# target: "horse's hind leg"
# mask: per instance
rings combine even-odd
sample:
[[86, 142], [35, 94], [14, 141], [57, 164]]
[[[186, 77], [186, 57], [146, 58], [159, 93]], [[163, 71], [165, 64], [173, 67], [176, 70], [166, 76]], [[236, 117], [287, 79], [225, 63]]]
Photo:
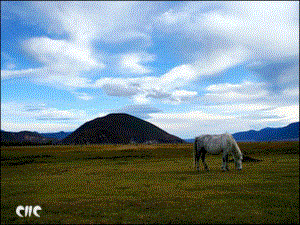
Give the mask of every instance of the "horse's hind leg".
[[203, 147], [201, 150], [202, 155], [201, 153], [201, 159], [205, 169], [206, 170], [208, 171], [209, 170], [207, 165], [205, 161], [205, 156], [207, 152]]
[[198, 151], [195, 153], [195, 166], [198, 171], [199, 171], [199, 161], [201, 153], [202, 152]]
[[228, 153], [227, 152], [223, 152], [222, 161], [223, 161], [222, 168], [223, 171], [229, 170], [228, 167]]

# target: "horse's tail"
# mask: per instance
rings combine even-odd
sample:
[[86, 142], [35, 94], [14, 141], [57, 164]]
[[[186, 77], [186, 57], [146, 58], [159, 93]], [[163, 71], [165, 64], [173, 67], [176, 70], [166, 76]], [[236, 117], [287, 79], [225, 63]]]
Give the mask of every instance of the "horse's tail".
[[239, 156], [241, 160], [243, 159], [243, 155], [236, 141], [237, 140], [234, 140], [234, 144]]
[[194, 168], [196, 167], [196, 159], [198, 146], [197, 145], [197, 138], [196, 136], [194, 143], [194, 149], [193, 154], [194, 152], [193, 156], [193, 160]]

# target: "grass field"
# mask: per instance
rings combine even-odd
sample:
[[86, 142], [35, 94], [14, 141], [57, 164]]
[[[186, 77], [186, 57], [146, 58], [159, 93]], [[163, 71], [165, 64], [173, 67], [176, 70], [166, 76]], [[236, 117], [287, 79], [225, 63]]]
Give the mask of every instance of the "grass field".
[[[217, 156], [207, 155], [207, 163], [210, 168], [209, 172], [204, 171], [196, 172], [192, 166], [192, 144], [130, 145], [53, 146], [27, 147], [1, 147], [1, 223], [181, 223], [299, 223], [299, 142], [274, 142], [270, 143], [239, 143], [243, 154], [263, 160], [259, 162], [244, 162], [242, 171], [235, 170], [233, 162], [229, 164], [230, 172], [221, 172], [221, 155]], [[32, 217], [21, 218], [16, 215], [15, 210], [18, 205], [40, 205], [42, 209], [40, 213], [40, 218]]]

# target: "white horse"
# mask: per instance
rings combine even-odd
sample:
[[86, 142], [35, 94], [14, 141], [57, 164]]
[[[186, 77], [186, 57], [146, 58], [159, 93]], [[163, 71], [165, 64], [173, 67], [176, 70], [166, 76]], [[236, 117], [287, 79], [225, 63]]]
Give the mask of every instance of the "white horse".
[[226, 134], [216, 135], [202, 135], [198, 137], [195, 138], [194, 147], [194, 162], [197, 169], [199, 172], [199, 162], [200, 156], [204, 167], [208, 172], [208, 167], [205, 161], [205, 156], [207, 152], [213, 154], [219, 154], [223, 151], [223, 155], [222, 160], [223, 160], [222, 169], [224, 171], [229, 170], [228, 167], [228, 154], [231, 153], [235, 162], [236, 168], [239, 170], [243, 169], [242, 168], [242, 160], [243, 158], [242, 153], [238, 146], [238, 145], [231, 134], [225, 133]]

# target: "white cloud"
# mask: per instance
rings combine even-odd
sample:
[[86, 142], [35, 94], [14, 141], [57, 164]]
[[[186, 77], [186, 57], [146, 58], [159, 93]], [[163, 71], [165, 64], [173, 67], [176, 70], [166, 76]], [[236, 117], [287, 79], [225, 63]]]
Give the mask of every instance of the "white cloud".
[[[185, 38], [180, 39], [182, 44], [180, 54], [186, 54], [191, 63], [195, 65], [199, 69], [197, 74], [208, 75], [216, 75], [228, 68], [232, 68], [241, 63], [253, 63], [259, 60], [275, 64], [278, 62], [289, 61], [298, 68], [299, 66], [299, 2], [285, 1], [286, 2], [256, 1], [230, 1], [228, 2], [189, 2], [179, 7], [170, 10], [158, 17], [159, 29], [169, 35], [183, 36]], [[275, 82], [280, 73], [274, 74], [274, 67], [265, 67], [262, 72], [274, 77]], [[188, 49], [185, 43], [194, 43], [198, 43], [194, 48]], [[298, 74], [294, 74], [294, 79]], [[267, 81], [271, 82], [271, 78]]]
[[[257, 1], [240, 1], [230, 2], [223, 2], [211, 3], [203, 2], [190, 2], [175, 10], [171, 10], [164, 14], [172, 17], [172, 25], [175, 21], [181, 24], [181, 29], [176, 31], [188, 37], [200, 42], [204, 42], [211, 45], [214, 41], [216, 45], [221, 39], [229, 44], [240, 45], [248, 48], [256, 54], [255, 57], [280, 58], [293, 55], [298, 55], [299, 31], [299, 20], [296, 19], [300, 16], [298, 10], [299, 6], [299, 2]], [[163, 16], [161, 22], [165, 21]], [[165, 24], [169, 24], [167, 19]], [[172, 27], [167, 31], [172, 31]], [[185, 15], [183, 17], [178, 15]]]
[[95, 58], [92, 56], [92, 52], [89, 46], [81, 45], [75, 42], [71, 42], [66, 40], [54, 40], [47, 37], [41, 37], [37, 38], [32, 38], [24, 42], [24, 47], [27, 51], [33, 55], [41, 62], [47, 65], [53, 64], [57, 66], [61, 66], [65, 65], [68, 67], [73, 66], [73, 69], [79, 69], [74, 67], [80, 67], [80, 71], [81, 70], [90, 70], [90, 69], [98, 66], [103, 67], [103, 64], [97, 62]]
[[153, 71], [149, 68], [143, 65], [142, 64], [153, 61], [155, 59], [154, 55], [148, 54], [149, 53], [137, 52], [133, 52], [135, 53], [130, 53], [122, 54], [120, 57], [120, 72], [124, 73], [139, 74], [144, 74], [152, 72]]
[[41, 2], [33, 3], [33, 7], [37, 8], [48, 16], [52, 24], [53, 30], [57, 32], [61, 30], [68, 32], [74, 40], [87, 42], [93, 39], [98, 38], [102, 39], [109, 36], [111, 40], [116, 39], [118, 35], [113, 32], [115, 30], [119, 28], [122, 24], [126, 26], [126, 23], [130, 16], [131, 10], [136, 3], [132, 2], [56, 2], [47, 3]]
[[92, 100], [94, 97], [86, 93], [82, 92], [76, 92], [73, 94], [77, 95], [78, 98], [86, 101]]
[[1, 117], [4, 118], [10, 118], [27, 121], [25, 120], [29, 119], [38, 120], [58, 120], [56, 121], [62, 120], [60, 121], [67, 120], [78, 120], [87, 117], [86, 111], [82, 110], [71, 109], [69, 110], [61, 110], [56, 108], [46, 107], [45, 108], [45, 104], [32, 104], [12, 102], [7, 102], [5, 103], [1, 103]]
[[45, 27], [49, 32], [60, 33], [67, 33], [73, 41], [88, 43], [92, 40], [107, 43], [121, 43], [130, 40], [142, 39], [148, 47], [151, 42], [151, 37], [149, 33], [152, 29], [153, 17], [158, 14], [161, 10], [159, 6], [165, 3], [159, 3], [131, 1], [117, 1], [105, 2], [81, 1], [76, 2], [35, 2], [31, 3], [31, 7], [35, 9], [48, 20]]
[[229, 35], [229, 37], [234, 38], [253, 49], [257, 53], [262, 53], [263, 57], [280, 59], [283, 57], [287, 57], [299, 54], [298, 46], [299, 44], [299, 19], [298, 21], [293, 18], [298, 14], [297, 9], [299, 7], [299, 3], [290, 1], [291, 2], [269, 1], [255, 1], [251, 2], [229, 2], [226, 6], [226, 10], [223, 14], [229, 17], [233, 17], [240, 21], [238, 28], [233, 31], [236, 33], [225, 33], [225, 36]]
[[160, 15], [156, 20], [159, 24], [163, 26], [163, 28], [167, 28], [166, 27], [162, 25], [165, 25], [173, 27], [170, 29], [175, 29], [176, 31], [176, 27], [178, 24], [190, 19], [191, 17], [191, 16], [188, 11], [182, 10], [176, 11], [172, 9], [169, 9], [169, 10]]
[[179, 90], [175, 90], [167, 100], [171, 100], [171, 104], [174, 100], [175, 103], [180, 103], [184, 102], [189, 101], [196, 97], [199, 94], [195, 91]]
[[142, 119], [146, 119], [150, 118], [149, 114], [152, 113], [156, 113], [161, 112], [161, 110], [155, 107], [150, 106], [152, 105], [142, 104], [138, 104], [140, 105], [128, 105], [116, 110], [111, 111], [114, 113], [127, 113], [131, 115], [136, 116]]
[[41, 74], [41, 72], [37, 74], [36, 75], [35, 81], [42, 84], [52, 85], [59, 89], [64, 89], [73, 91], [74, 89], [81, 88], [87, 88], [91, 86], [91, 80], [88, 78], [79, 76], [78, 74], [62, 74], [57, 71], [50, 68], [45, 68]]
[[35, 81], [52, 85], [62, 88], [70, 88], [87, 87], [90, 82], [88, 78], [82, 76], [81, 74], [86, 71], [97, 68], [98, 69], [103, 69], [105, 65], [101, 62], [98, 62], [92, 53], [91, 47], [87, 44], [83, 44], [75, 42], [71, 42], [66, 40], [54, 40], [47, 37], [42, 37], [40, 38], [34, 38], [27, 40], [23, 43], [24, 48], [40, 62], [44, 64], [44, 66], [38, 69], [33, 70], [35, 76], [34, 77]]
[[[104, 62], [99, 62], [95, 54], [92, 44], [96, 42], [113, 43], [121, 43], [127, 40], [144, 39], [147, 43], [151, 38], [153, 26], [159, 23], [166, 26], [157, 26], [157, 32], [171, 32], [172, 39], [184, 38], [198, 44], [198, 48], [188, 51], [183, 48], [186, 41], [182, 42], [182, 51], [177, 51], [184, 55], [188, 55], [189, 61], [172, 68], [158, 79], [153, 77], [153, 81], [159, 80], [159, 84], [146, 84], [137, 91], [128, 91], [126, 86], [110, 84], [105, 85], [105, 93], [129, 96], [133, 93], [161, 98], [170, 96], [175, 89], [186, 87], [198, 79], [216, 75], [251, 59], [277, 60], [292, 56], [299, 55], [298, 46], [298, 13], [295, 9], [298, 3], [284, 2], [188, 2], [167, 10], [163, 13], [163, 3], [121, 2], [78, 2], [74, 3], [64, 2], [36, 2], [31, 4], [35, 11], [40, 13], [49, 24], [45, 28], [51, 27], [52, 32], [61, 33], [66, 32], [69, 36], [69, 40], [56, 40], [46, 37], [31, 38], [25, 41], [24, 45], [28, 52], [45, 65], [40, 73], [36, 73], [37, 81], [51, 84], [57, 87], [72, 88], [94, 86], [91, 82], [83, 73], [96, 68], [100, 70], [104, 68]], [[154, 56], [143, 50], [137, 52], [125, 53], [120, 56], [120, 66], [119, 71], [133, 75], [149, 73], [153, 70], [144, 64], [154, 60]], [[4, 71], [4, 78], [29, 75], [28, 71]]]
[[192, 65], [193, 64], [185, 64], [174, 67], [171, 70], [159, 77], [150, 77], [128, 78], [102, 78], [95, 82], [94, 87], [101, 87], [108, 95], [123, 96], [135, 96], [134, 98], [135, 102], [147, 103], [151, 100], [148, 98], [161, 99], [167, 99], [167, 102], [179, 102], [186, 101], [197, 95], [198, 92], [186, 90], [177, 90], [180, 88], [186, 87], [194, 83], [198, 79], [205, 77], [224, 70], [243, 61], [240, 59], [243, 58], [243, 50], [234, 48], [224, 52], [219, 52], [209, 57], [200, 63]]
[[143, 104], [150, 103], [151, 99], [164, 99], [170, 102], [178, 102], [187, 101], [198, 94], [196, 93], [198, 92], [181, 89], [177, 89], [186, 86], [193, 82], [197, 77], [192, 66], [190, 65], [182, 65], [172, 69], [161, 77], [151, 77], [125, 78], [110, 78], [108, 77], [97, 80], [94, 85], [94, 88], [100, 88], [105, 91], [108, 95], [117, 96], [127, 96], [132, 97], [134, 102], [138, 104]]
[[101, 88], [107, 94], [113, 96], [130, 96], [135, 95], [139, 93], [139, 85], [141, 81], [139, 78], [127, 78], [129, 79], [123, 78], [113, 78], [105, 77], [107, 78], [102, 78], [96, 81], [94, 85], [94, 88]]
[[272, 121], [282, 121], [290, 123], [292, 122], [299, 121], [299, 105], [293, 105], [289, 106], [283, 106], [277, 107], [274, 109], [263, 111], [263, 115], [270, 116], [276, 116], [279, 118], [275, 118], [265, 119], [263, 120]]
[[251, 53], [247, 49], [240, 45], [235, 46], [219, 49], [218, 48], [204, 55], [198, 56], [198, 60], [197, 60], [193, 63], [197, 69], [197, 72], [199, 77], [208, 76], [212, 76], [219, 75], [219, 74], [227, 69], [232, 68], [241, 64], [247, 60], [250, 56]]
[[191, 111], [183, 113], [160, 113], [150, 114], [154, 117], [151, 118], [154, 120], [154, 118], [157, 119], [162, 119], [177, 120], [181, 119], [186, 120], [190, 119], [197, 120], [201, 119], [204, 120], [211, 120], [222, 119], [226, 119], [233, 118], [230, 116], [225, 116], [218, 114], [214, 114], [206, 113], [200, 110], [195, 110], [197, 111]]
[[151, 103], [151, 101], [149, 97], [145, 94], [138, 94], [133, 97], [133, 102], [138, 105], [142, 105]]
[[226, 104], [221, 104], [206, 106], [207, 110], [208, 110], [211, 112], [221, 112], [226, 115], [231, 115], [240, 117], [245, 116], [249, 113], [265, 111], [274, 109], [275, 107], [271, 105], [270, 104], [257, 102], [258, 103], [245, 103], [237, 102], [234, 102]]
[[295, 87], [296, 85], [299, 89], [299, 65], [297, 65], [290, 68], [288, 68], [285, 70], [279, 75], [278, 82], [284, 86], [291, 87]]
[[1, 80], [4, 80], [13, 78], [17, 78], [27, 76], [34, 76], [35, 73], [38, 73], [42, 70], [38, 69], [24, 69], [20, 70], [1, 70]]
[[[39, 83], [46, 83], [61, 88], [71, 89], [83, 87], [87, 87], [89, 82], [84, 73], [92, 69], [96, 69], [99, 71], [105, 67], [104, 62], [99, 62], [98, 58], [103, 58], [98, 54], [96, 58], [92, 44], [98, 41], [109, 43], [120, 42], [135, 39], [142, 39], [149, 44], [151, 40], [148, 33], [151, 29], [151, 18], [156, 9], [151, 2], [147, 5], [151, 7], [140, 7], [145, 3], [133, 2], [78, 2], [74, 3], [66, 2], [32, 2], [28, 3], [32, 9], [33, 15], [30, 19], [38, 21], [49, 33], [60, 34], [65, 34], [69, 37], [68, 40], [59, 40], [47, 37], [41, 37], [31, 38], [25, 41], [23, 46], [27, 52], [31, 54], [35, 59], [44, 64], [40, 72], [33, 75]], [[129, 58], [123, 60], [123, 66], [127, 68], [130, 72], [141, 74], [148, 73], [151, 69], [141, 64], [152, 61], [154, 56], [144, 52], [134, 55], [130, 55]], [[11, 71], [2, 71], [4, 74], [4, 78], [12, 78], [18, 76], [27, 76], [30, 70], [17, 72]], [[18, 13], [15, 14], [28, 20], [29, 14]], [[70, 80], [79, 80], [86, 83], [71, 82]], [[18, 12], [17, 8], [12, 9]], [[148, 11], [153, 12], [148, 15]]]
[[[151, 118], [147, 120], [154, 124], [172, 134], [175, 134], [181, 137], [186, 138], [192, 138], [198, 135], [205, 133], [224, 133], [224, 127], [229, 127], [224, 125], [228, 125], [233, 118], [232, 116], [227, 115], [207, 113], [200, 110], [192, 110], [187, 112], [173, 113], [154, 113], [150, 114]], [[222, 129], [218, 128], [222, 127]]]
[[7, 131], [20, 131], [25, 130], [41, 132], [71, 131], [76, 129], [84, 123], [95, 118], [95, 116], [101, 117], [106, 115], [105, 113], [101, 113], [90, 115], [84, 110], [76, 109], [60, 109], [48, 106], [44, 103], [9, 102], [1, 103], [1, 129]]
[[98, 69], [104, 69], [104, 64], [96, 60], [92, 53], [90, 46], [85, 45], [81, 45], [77, 43], [64, 40], [55, 40], [45, 37], [40, 38], [33, 38], [26, 40], [23, 44], [23, 46], [28, 53], [32, 54], [38, 61], [44, 64], [44, 66], [36, 69], [12, 70], [1, 71], [1, 79], [6, 79], [27, 76], [31, 76], [36, 81], [40, 83], [53, 85], [59, 88], [70, 88], [87, 87], [91, 81], [88, 78], [80, 76], [82, 72], [97, 68]]
[[221, 84], [211, 85], [206, 88], [206, 91], [209, 91], [204, 96], [200, 98], [200, 101], [205, 101], [207, 102], [217, 104], [215, 103], [230, 102], [238, 102], [258, 100], [259, 99], [268, 97], [268, 92], [266, 89], [266, 84], [264, 83], [257, 83], [246, 81], [242, 82], [244, 83], [237, 84], [233, 84], [227, 83]]
[[287, 97], [288, 98], [294, 97], [298, 99], [298, 103], [299, 101], [299, 87], [295, 88], [290, 88], [286, 89], [283, 91], [283, 95]]
[[6, 66], [7, 69], [10, 70], [17, 68], [15, 67], [17, 66], [13, 63], [8, 63]]
[[164, 89], [172, 89], [182, 87], [187, 85], [198, 77], [194, 69], [191, 65], [181, 65], [176, 67], [175, 67], [161, 77], [158, 85]]
[[299, 121], [299, 105], [293, 105], [285, 107], [275, 107], [258, 104], [238, 104], [219, 105], [206, 107], [202, 107], [204, 110], [192, 110], [185, 112], [179, 112], [175, 113], [165, 112], [153, 113], [149, 114], [151, 118], [147, 120], [154, 124], [172, 134], [175, 134], [183, 138], [193, 138], [196, 136], [203, 134], [219, 134], [227, 132], [232, 133], [254, 129], [261, 129], [269, 126], [273, 127], [273, 124], [277, 124], [276, 127], [285, 126], [295, 121]]
[[[215, 74], [229, 68], [242, 62], [244, 57], [245, 57], [244, 50], [240, 48], [234, 48], [224, 52], [220, 51], [200, 62], [192, 64], [185, 64], [174, 67], [171, 70], [159, 77], [150, 77], [128, 78], [102, 78], [95, 83], [95, 87], [101, 87], [108, 95], [125, 96], [134, 96], [135, 102], [140, 102], [147, 103], [151, 100], [148, 98], [161, 99], [167, 99], [167, 102], [179, 102], [186, 101], [197, 95], [197, 92], [193, 91], [178, 89], [186, 87], [192, 84], [199, 79]], [[185, 96], [182, 94], [185, 93]]]

